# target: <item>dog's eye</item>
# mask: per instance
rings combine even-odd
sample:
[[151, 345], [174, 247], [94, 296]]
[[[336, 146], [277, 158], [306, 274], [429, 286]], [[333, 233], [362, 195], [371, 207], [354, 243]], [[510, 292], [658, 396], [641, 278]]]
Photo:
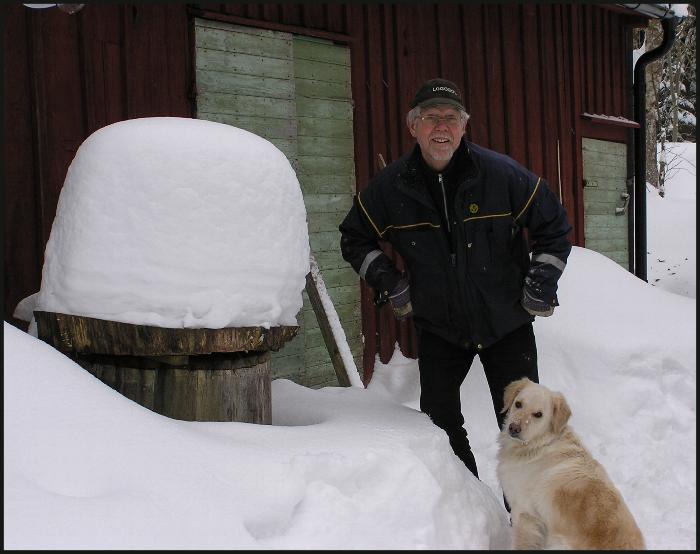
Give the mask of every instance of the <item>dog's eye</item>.
[[541, 418], [543, 414], [541, 413], [543, 412], [539, 411], [533, 414], [533, 416], [537, 418]]
[[515, 404], [514, 404], [516, 408], [520, 408], [522, 407], [522, 403], [520, 401], [516, 401]]

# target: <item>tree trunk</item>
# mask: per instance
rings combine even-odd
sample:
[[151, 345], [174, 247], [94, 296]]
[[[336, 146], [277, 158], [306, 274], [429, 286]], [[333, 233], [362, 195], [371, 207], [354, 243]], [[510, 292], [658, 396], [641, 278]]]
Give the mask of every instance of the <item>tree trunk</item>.
[[[657, 132], [659, 121], [658, 90], [661, 79], [662, 64], [660, 60], [647, 64], [645, 73], [646, 91], [646, 181], [655, 187], [659, 188], [658, 162], [657, 155]], [[645, 51], [650, 51], [658, 46], [661, 42], [661, 26], [657, 20], [651, 20], [646, 30]]]
[[664, 198], [665, 195], [665, 181], [667, 169], [667, 151], [665, 146], [666, 142], [665, 137], [665, 133], [662, 133], [659, 144], [658, 159], [659, 159], [658, 170], [659, 183], [658, 185], [659, 195]]

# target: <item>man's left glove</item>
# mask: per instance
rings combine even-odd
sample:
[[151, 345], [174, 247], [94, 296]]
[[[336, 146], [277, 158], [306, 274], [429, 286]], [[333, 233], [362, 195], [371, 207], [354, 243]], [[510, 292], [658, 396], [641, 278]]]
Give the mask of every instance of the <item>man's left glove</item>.
[[412, 315], [412, 306], [410, 296], [410, 290], [408, 281], [404, 276], [398, 283], [392, 292], [389, 296], [389, 300], [397, 320], [402, 320]]
[[532, 289], [528, 286], [526, 277], [526, 285], [524, 286], [521, 301], [522, 307], [529, 313], [534, 316], [547, 317], [552, 315], [554, 310], [555, 305], [549, 303], [536, 296]]

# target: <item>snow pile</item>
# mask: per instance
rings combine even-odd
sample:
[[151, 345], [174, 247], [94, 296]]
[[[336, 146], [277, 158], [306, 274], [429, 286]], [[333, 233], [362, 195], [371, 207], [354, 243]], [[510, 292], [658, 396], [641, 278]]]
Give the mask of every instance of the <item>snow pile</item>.
[[430, 549], [505, 548], [508, 542], [507, 517], [502, 505], [485, 484], [476, 480], [453, 454], [445, 434], [423, 414], [359, 387], [310, 390], [283, 379], [272, 382], [273, 425], [220, 422], [184, 422], [163, 417], [126, 399], [49, 346], [5, 323], [5, 384], [4, 544], [5, 548], [60, 549]]
[[309, 268], [309, 248], [305, 206], [297, 178], [285, 155], [265, 139], [241, 129], [209, 121], [168, 117], [135, 119], [116, 123], [96, 131], [81, 145], [67, 173], [47, 247], [36, 309], [160, 327], [216, 328], [246, 326], [296, 325], [296, 315], [302, 307], [302, 293]]
[[668, 173], [665, 185], [665, 194], [662, 198], [656, 188], [647, 183], [647, 275], [649, 283], [659, 288], [696, 299], [696, 209], [690, 208], [696, 204], [696, 143], [666, 143], [666, 161], [668, 165]]

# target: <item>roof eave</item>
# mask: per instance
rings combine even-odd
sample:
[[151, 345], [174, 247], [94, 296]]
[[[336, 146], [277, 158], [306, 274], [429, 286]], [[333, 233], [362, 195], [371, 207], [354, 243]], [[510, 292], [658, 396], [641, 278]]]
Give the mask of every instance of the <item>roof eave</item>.
[[641, 14], [647, 17], [661, 19], [668, 19], [676, 16], [675, 12], [671, 9], [669, 4], [643, 4], [640, 3], [636, 4], [617, 4], [617, 5]]

